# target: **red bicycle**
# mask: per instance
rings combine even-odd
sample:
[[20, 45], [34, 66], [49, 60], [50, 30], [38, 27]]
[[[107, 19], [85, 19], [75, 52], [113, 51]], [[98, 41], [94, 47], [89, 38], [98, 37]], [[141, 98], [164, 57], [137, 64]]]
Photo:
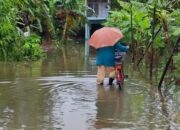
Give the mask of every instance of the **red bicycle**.
[[118, 50], [115, 54], [115, 61], [116, 75], [116, 80], [118, 85], [121, 90], [122, 88], [124, 83], [124, 79], [125, 77], [123, 71], [123, 64], [124, 56], [127, 54], [124, 52], [118, 52]]

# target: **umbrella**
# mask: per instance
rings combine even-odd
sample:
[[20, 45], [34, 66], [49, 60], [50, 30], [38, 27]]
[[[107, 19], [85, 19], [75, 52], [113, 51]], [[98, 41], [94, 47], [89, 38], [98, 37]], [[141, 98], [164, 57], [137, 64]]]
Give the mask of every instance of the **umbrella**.
[[118, 42], [118, 41], [124, 37], [124, 36], [120, 30], [116, 28], [112, 27], [105, 27], [101, 28], [95, 31], [92, 35], [88, 41], [89, 45], [97, 49], [98, 48], [100, 48], [108, 46], [112, 46]]

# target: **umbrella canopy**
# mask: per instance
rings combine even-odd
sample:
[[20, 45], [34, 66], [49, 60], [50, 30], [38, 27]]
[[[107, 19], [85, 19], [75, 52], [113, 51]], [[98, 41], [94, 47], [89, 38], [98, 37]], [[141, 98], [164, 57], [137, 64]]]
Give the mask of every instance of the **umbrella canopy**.
[[120, 30], [116, 28], [112, 27], [105, 27], [101, 28], [95, 31], [92, 35], [88, 41], [89, 45], [97, 49], [98, 48], [100, 48], [108, 46], [112, 46], [118, 42], [118, 41], [124, 37], [124, 36]]

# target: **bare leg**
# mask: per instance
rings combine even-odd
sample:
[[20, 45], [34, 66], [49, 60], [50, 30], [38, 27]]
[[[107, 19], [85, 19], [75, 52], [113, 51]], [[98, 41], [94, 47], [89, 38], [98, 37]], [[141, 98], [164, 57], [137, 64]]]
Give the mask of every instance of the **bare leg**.
[[114, 67], [108, 67], [107, 70], [109, 73], [109, 85], [112, 85], [113, 81], [114, 81], [116, 72]]
[[105, 72], [105, 67], [103, 66], [98, 66], [97, 71], [97, 83], [98, 85], [102, 85], [104, 81], [106, 70]]

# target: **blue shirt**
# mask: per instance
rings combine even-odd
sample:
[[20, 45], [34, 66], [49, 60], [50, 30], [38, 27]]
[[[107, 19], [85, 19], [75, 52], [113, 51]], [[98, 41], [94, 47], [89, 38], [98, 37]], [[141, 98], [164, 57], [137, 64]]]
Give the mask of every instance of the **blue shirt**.
[[128, 48], [127, 46], [123, 46], [122, 44], [118, 43], [113, 46], [110, 46], [97, 49], [97, 54], [96, 65], [100, 66], [101, 65], [105, 66], [106, 67], [113, 67], [115, 66], [115, 62], [114, 58], [115, 54], [115, 50], [118, 49], [118, 50], [123, 52], [127, 52]]

